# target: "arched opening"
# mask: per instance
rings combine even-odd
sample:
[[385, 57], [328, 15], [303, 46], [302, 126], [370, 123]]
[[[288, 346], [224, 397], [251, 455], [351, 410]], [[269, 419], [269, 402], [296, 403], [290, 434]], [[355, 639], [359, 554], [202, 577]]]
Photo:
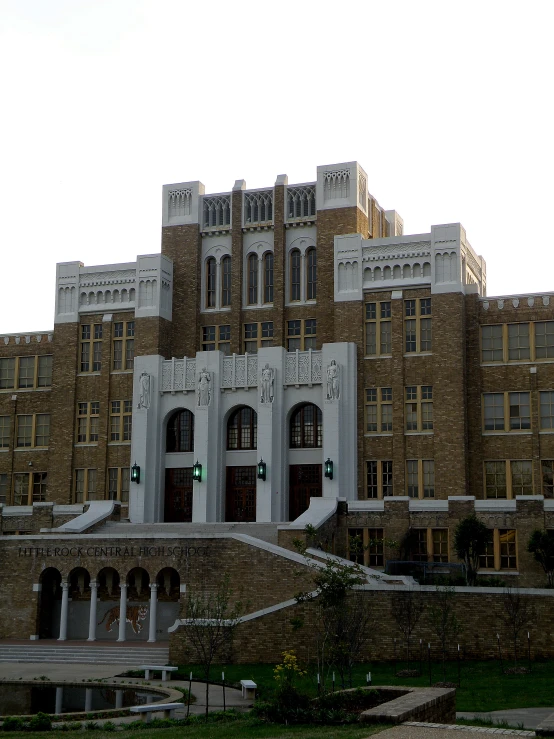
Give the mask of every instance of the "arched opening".
[[150, 577], [147, 571], [143, 568], [139, 567], [135, 567], [127, 574], [127, 582], [128, 586], [127, 591], [127, 601], [144, 601], [149, 599], [150, 595], [149, 587], [150, 581]]
[[210, 257], [206, 262], [206, 295], [205, 308], [216, 308], [216, 261], [214, 257]]
[[179, 409], [170, 416], [167, 426], [166, 437], [166, 452], [190, 452], [194, 451], [194, 416], [190, 410], [184, 409]]
[[[192, 460], [187, 467], [166, 467], [165, 476], [164, 509], [164, 522], [192, 522], [193, 484], [193, 477]], [[194, 451], [194, 415], [189, 409], [178, 409], [169, 418], [166, 431], [166, 453], [189, 453]]]
[[295, 520], [309, 507], [310, 497], [322, 497], [322, 466], [320, 458], [316, 461], [314, 451], [322, 448], [323, 424], [322, 413], [318, 406], [308, 403], [299, 406], [291, 413], [289, 429], [290, 430], [289, 445], [291, 450], [311, 450], [305, 463], [289, 464], [289, 520]]
[[221, 307], [231, 306], [231, 256], [225, 256], [221, 261]]
[[307, 267], [306, 276], [306, 300], [316, 300], [317, 291], [317, 264], [316, 249], [312, 247], [307, 250], [306, 257], [306, 263]]
[[180, 577], [178, 572], [173, 568], [169, 567], [165, 567], [157, 575], [156, 580], [158, 587], [158, 600], [162, 602], [178, 602], [180, 597]]
[[[240, 464], [241, 460], [234, 460], [232, 465], [228, 464], [226, 470], [226, 521], [251, 522], [256, 521], [256, 463], [252, 464], [252, 459], [245, 459], [243, 464]], [[243, 452], [257, 450], [257, 413], [251, 408], [247, 406], [242, 406], [233, 411], [229, 417], [227, 424], [227, 452]]]
[[258, 258], [256, 254], [251, 254], [248, 258], [247, 281], [247, 303], [250, 305], [254, 305], [258, 303]]
[[118, 571], [111, 567], [105, 567], [97, 574], [97, 593], [98, 597], [96, 625], [96, 637], [102, 640], [114, 640], [118, 638], [119, 611], [120, 594], [120, 577]]
[[274, 271], [274, 257], [273, 252], [266, 252], [263, 257], [264, 279], [264, 292], [263, 303], [273, 303]]
[[255, 450], [257, 447], [257, 413], [251, 408], [247, 406], [243, 406], [230, 415], [227, 425], [227, 450]]
[[290, 301], [301, 301], [301, 257], [299, 249], [294, 249], [290, 254]]
[[71, 571], [68, 582], [69, 582], [69, 596], [72, 601], [81, 600], [90, 600], [90, 575], [88, 571], [80, 566]]
[[39, 620], [38, 633], [40, 639], [50, 639], [57, 638], [59, 634], [61, 607], [62, 592], [61, 583], [62, 579], [61, 574], [56, 568], [51, 567], [46, 569], [40, 574], [39, 583], [41, 587], [39, 597]]

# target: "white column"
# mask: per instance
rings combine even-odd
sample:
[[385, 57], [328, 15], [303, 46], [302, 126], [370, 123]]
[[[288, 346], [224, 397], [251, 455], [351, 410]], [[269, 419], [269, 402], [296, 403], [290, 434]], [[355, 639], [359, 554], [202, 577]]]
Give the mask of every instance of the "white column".
[[116, 695], [116, 699], [115, 708], [117, 709], [121, 709], [123, 705], [123, 690], [119, 689], [115, 691]]
[[63, 694], [63, 687], [59, 686], [60, 687], [56, 687], [55, 702], [55, 714], [62, 714]]
[[120, 609], [119, 632], [117, 641], [121, 642], [125, 641], [126, 625], [127, 597], [127, 583], [121, 583], [120, 586], [121, 595], [120, 596]]
[[68, 609], [69, 607], [69, 591], [68, 593], [69, 583], [67, 582], [62, 582], [62, 600], [61, 605], [60, 628], [59, 636], [58, 640], [67, 640]]
[[150, 586], [151, 593], [150, 602], [150, 610], [149, 631], [149, 635], [148, 642], [156, 642], [157, 611], [157, 583], [151, 583]]
[[90, 712], [92, 707], [92, 688], [86, 688], [85, 691], [85, 706], [84, 710], [87, 712]]
[[89, 617], [89, 628], [88, 641], [96, 641], [96, 631], [97, 609], [97, 582], [91, 579], [90, 585], [91, 593]]

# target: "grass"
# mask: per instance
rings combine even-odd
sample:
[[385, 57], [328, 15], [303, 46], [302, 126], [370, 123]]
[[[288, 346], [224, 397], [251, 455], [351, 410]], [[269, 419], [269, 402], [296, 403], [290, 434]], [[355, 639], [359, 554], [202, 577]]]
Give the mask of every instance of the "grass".
[[[292, 736], [296, 739], [362, 739], [391, 727], [383, 725], [346, 726], [324, 727], [267, 725], [247, 718], [241, 718], [228, 722], [203, 724], [199, 722], [187, 727], [148, 729], [137, 731], [130, 724], [128, 729], [115, 733], [123, 739], [139, 737], [143, 739], [288, 739]], [[83, 739], [87, 737], [94, 739], [114, 739], [114, 732], [105, 732], [100, 729], [95, 731], [49, 732], [1, 732], [2, 738], [11, 739], [46, 739], [56, 737], [67, 739]]]
[[[531, 675], [502, 675], [498, 661], [477, 662], [467, 661], [461, 663], [461, 685], [457, 693], [457, 710], [465, 712], [486, 712], [506, 709], [547, 706], [554, 706], [554, 661], [533, 662]], [[353, 671], [353, 687], [365, 685], [365, 674], [371, 670], [373, 685], [429, 686], [428, 664], [423, 662], [423, 676], [416, 678], [396, 678], [393, 663], [356, 665]], [[258, 684], [260, 695], [265, 698], [274, 686], [273, 665], [254, 664], [244, 665], [215, 666], [212, 670], [212, 677], [219, 679], [224, 669], [226, 683], [237, 683], [242, 679], [251, 679]], [[316, 680], [312, 674], [299, 684], [302, 689], [316, 694]], [[446, 681], [457, 682], [457, 663], [453, 662], [447, 665]], [[443, 680], [441, 665], [434, 663], [432, 667], [432, 683]], [[192, 670], [193, 677], [201, 675], [197, 666], [182, 666], [182, 678]], [[398, 670], [406, 666], [398, 662]]]

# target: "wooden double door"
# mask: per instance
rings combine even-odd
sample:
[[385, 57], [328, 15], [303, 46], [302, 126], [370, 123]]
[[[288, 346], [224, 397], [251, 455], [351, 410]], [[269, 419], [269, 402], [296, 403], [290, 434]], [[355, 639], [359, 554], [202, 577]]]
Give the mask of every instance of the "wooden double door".
[[289, 470], [289, 521], [293, 521], [309, 508], [310, 497], [322, 497], [322, 464], [305, 464], [303, 465], [290, 465]]
[[226, 505], [225, 520], [236, 522], [256, 522], [256, 474], [257, 470], [256, 466], [249, 466], [247, 467], [227, 467], [226, 476]]
[[164, 522], [192, 522], [193, 484], [193, 468], [175, 468], [173, 469], [166, 469], [165, 486], [165, 497]]

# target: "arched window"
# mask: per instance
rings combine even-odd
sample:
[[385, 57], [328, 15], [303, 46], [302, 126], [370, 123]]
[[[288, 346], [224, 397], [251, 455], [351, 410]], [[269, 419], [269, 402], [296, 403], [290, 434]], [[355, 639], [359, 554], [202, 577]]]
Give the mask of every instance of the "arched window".
[[290, 301], [299, 301], [301, 298], [301, 256], [299, 250], [296, 249], [291, 252], [290, 257], [291, 280], [290, 285]]
[[248, 258], [248, 305], [256, 305], [258, 301], [258, 258], [256, 254], [251, 254]]
[[191, 411], [185, 409], [176, 411], [170, 418], [167, 426], [166, 441], [166, 452], [190, 452], [194, 450], [194, 417]]
[[214, 308], [216, 304], [216, 262], [215, 258], [211, 257], [206, 261], [206, 308]]
[[242, 407], [233, 413], [229, 419], [227, 426], [227, 450], [252, 450], [257, 448], [257, 414], [251, 407]]
[[274, 256], [272, 252], [266, 252], [263, 258], [264, 274], [264, 303], [273, 303], [273, 285], [274, 275], [273, 271], [274, 265]]
[[293, 413], [290, 423], [290, 448], [322, 448], [322, 412], [315, 404], [305, 404], [300, 407]]
[[317, 270], [316, 252], [316, 248], [311, 248], [307, 251], [306, 258], [307, 265], [306, 286], [306, 300], [316, 300], [316, 294]]
[[221, 286], [221, 303], [222, 307], [231, 305], [231, 256], [226, 256], [221, 261], [221, 280], [222, 278]]

